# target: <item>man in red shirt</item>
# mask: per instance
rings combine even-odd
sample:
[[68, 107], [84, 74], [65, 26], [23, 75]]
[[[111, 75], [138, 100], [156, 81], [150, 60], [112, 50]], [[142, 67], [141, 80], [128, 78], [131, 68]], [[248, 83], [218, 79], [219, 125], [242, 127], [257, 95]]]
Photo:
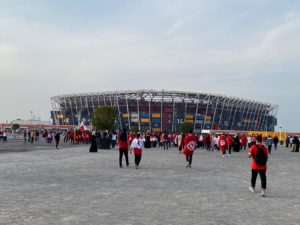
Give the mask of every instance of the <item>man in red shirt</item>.
[[247, 143], [247, 139], [245, 135], [243, 134], [240, 141], [241, 143], [241, 148], [245, 150], [246, 148]]
[[234, 142], [232, 135], [228, 135], [227, 137], [227, 141], [228, 149], [229, 157], [231, 155], [231, 151], [233, 146], [233, 142]]
[[254, 193], [255, 191], [255, 186], [256, 180], [258, 173], [259, 173], [261, 181], [261, 186], [262, 190], [261, 194], [264, 198], [265, 194], [266, 187], [267, 181], [266, 176], [267, 164], [268, 154], [268, 150], [262, 143], [262, 136], [258, 135], [256, 139], [257, 143], [256, 145], [252, 145], [252, 146], [249, 150], [249, 158], [253, 157], [252, 158], [252, 172], [251, 185], [249, 188], [250, 191]]
[[186, 161], [188, 161], [188, 166], [187, 164], [186, 168], [191, 168], [193, 154], [195, 149], [196, 149], [197, 143], [197, 137], [194, 135], [192, 130], [190, 130], [188, 135], [184, 138], [184, 149], [183, 154], [186, 155]]

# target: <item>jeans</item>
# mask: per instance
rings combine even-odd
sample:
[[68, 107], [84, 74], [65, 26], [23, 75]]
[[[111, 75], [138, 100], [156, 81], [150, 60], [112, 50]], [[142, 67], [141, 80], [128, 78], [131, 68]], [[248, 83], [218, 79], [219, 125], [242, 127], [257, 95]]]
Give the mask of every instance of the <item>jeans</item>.
[[114, 149], [116, 145], [116, 140], [111, 140], [111, 147]]
[[168, 141], [165, 141], [163, 142], [164, 150], [167, 149], [168, 150], [169, 145]]
[[266, 170], [253, 170], [252, 168], [252, 172], [251, 185], [254, 189], [255, 187], [256, 181], [258, 173], [259, 173], [261, 181], [261, 187], [262, 189], [266, 189], [267, 182], [266, 177]]

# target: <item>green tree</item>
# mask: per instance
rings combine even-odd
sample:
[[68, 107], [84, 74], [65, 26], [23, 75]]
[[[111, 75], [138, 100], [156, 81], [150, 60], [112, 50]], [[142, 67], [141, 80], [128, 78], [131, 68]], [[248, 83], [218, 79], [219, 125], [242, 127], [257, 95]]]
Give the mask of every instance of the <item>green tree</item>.
[[20, 125], [18, 124], [13, 124], [12, 126], [12, 130], [14, 130], [14, 131], [20, 128]]
[[134, 133], [137, 133], [139, 130], [138, 126], [131, 126], [130, 131]]
[[99, 106], [95, 111], [93, 120], [93, 125], [96, 130], [108, 130], [110, 131], [115, 127], [116, 111], [113, 107], [107, 106]]
[[194, 127], [193, 124], [189, 123], [184, 122], [186, 123], [181, 123], [179, 126], [179, 128], [181, 132], [186, 134], [187, 133], [191, 130], [193, 130]]

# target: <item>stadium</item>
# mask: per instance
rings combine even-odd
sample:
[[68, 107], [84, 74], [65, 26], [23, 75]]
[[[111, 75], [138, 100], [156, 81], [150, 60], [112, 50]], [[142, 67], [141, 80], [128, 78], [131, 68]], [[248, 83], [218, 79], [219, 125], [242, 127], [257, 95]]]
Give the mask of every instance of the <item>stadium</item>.
[[55, 96], [51, 98], [52, 107], [51, 116], [55, 125], [79, 125], [83, 120], [87, 125], [91, 125], [94, 110], [100, 106], [111, 106], [115, 108], [117, 112], [116, 124], [118, 129], [137, 127], [141, 131], [149, 130], [156, 131], [160, 131], [167, 130], [173, 132], [178, 131], [180, 123], [189, 123], [193, 125], [196, 132], [203, 130], [229, 130], [252, 131], [274, 131], [277, 121], [278, 106], [269, 103], [217, 94], [191, 91], [155, 90], [137, 90], [133, 91], [116, 91], [63, 95]]

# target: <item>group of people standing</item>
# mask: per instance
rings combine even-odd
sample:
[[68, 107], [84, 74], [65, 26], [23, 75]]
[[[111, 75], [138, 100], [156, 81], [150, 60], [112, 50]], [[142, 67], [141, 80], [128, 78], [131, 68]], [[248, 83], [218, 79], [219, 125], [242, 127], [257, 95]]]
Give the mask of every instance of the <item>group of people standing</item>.
[[299, 152], [300, 142], [299, 137], [297, 136], [287, 136], [286, 141], [286, 148], [290, 148], [292, 149], [291, 152]]
[[[267, 148], [262, 144], [263, 140], [262, 136], [260, 134], [251, 140], [251, 144], [249, 150], [249, 157], [252, 158], [251, 173], [252, 171], [251, 180], [251, 186], [249, 186], [249, 190], [255, 194], [255, 186], [258, 173], [261, 179], [261, 189], [262, 187], [261, 195], [265, 197], [265, 193], [267, 182], [266, 173], [267, 167], [267, 163], [269, 152]], [[123, 169], [123, 158], [125, 157], [126, 166], [129, 167], [129, 159], [128, 155], [134, 153], [134, 158], [135, 168], [138, 169], [142, 158], [143, 149], [146, 145], [147, 136], [149, 133], [144, 136], [139, 133], [132, 135], [132, 133], [128, 133], [125, 129], [121, 131], [117, 137], [119, 148], [119, 167]], [[183, 150], [183, 154], [187, 163], [186, 168], [192, 168], [193, 154], [199, 144], [199, 137], [190, 130], [187, 135], [180, 134], [177, 138], [177, 146], [180, 152]], [[231, 139], [234, 138], [224, 133], [218, 137], [217, 145], [223, 156], [223, 158], [228, 150], [229, 155], [231, 154], [230, 145], [233, 145], [234, 140]], [[95, 133], [93, 131], [90, 152], [97, 152], [97, 145]], [[243, 137], [241, 142], [243, 147], [247, 144], [247, 140], [245, 141], [246, 137]]]
[[0, 141], [3, 141], [3, 143], [7, 143], [7, 138], [8, 134], [7, 130], [2, 130], [4, 131], [0, 130]]

